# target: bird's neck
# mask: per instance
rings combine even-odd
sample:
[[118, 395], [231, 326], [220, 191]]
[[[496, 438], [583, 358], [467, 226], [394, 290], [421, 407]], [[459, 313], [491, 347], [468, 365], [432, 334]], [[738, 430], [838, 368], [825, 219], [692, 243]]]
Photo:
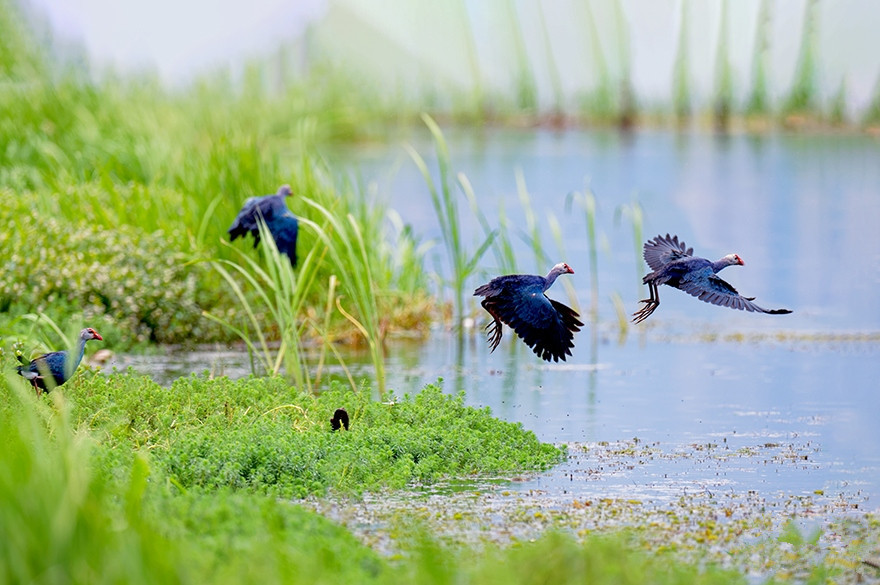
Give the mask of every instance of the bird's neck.
[[543, 290], [545, 291], [549, 289], [555, 281], [560, 273], [555, 270], [551, 270], [545, 278], [545, 281]]
[[85, 339], [79, 339], [75, 354], [74, 355], [74, 360], [71, 365], [73, 370], [77, 368], [84, 356], [84, 351], [87, 340]]
[[718, 260], [712, 263], [712, 268], [715, 273], [717, 273], [721, 270], [736, 263], [731, 261], [726, 257]]

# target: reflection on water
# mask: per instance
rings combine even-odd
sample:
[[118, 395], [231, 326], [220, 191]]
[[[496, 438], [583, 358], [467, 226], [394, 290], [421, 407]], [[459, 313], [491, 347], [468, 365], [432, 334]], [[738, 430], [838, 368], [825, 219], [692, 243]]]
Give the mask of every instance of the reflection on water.
[[[557, 468], [515, 488], [600, 495], [615, 492], [671, 494], [697, 487], [759, 493], [764, 498], [776, 493], [847, 492], [866, 499], [868, 509], [880, 508], [880, 398], [877, 381], [880, 370], [880, 193], [880, 142], [869, 137], [776, 135], [763, 137], [637, 133], [496, 130], [447, 133], [454, 168], [467, 174], [488, 217], [501, 202], [515, 227], [525, 224], [517, 196], [514, 169], [521, 168], [540, 219], [554, 213], [564, 228], [565, 251], [557, 251], [545, 223], [545, 247], [555, 259], [546, 266], [532, 266], [534, 255], [516, 238], [512, 239], [524, 270], [543, 274], [556, 259], [570, 262], [581, 308], [589, 306], [589, 268], [583, 216], [563, 213], [565, 196], [590, 184], [598, 199], [600, 319], [575, 336], [574, 354], [566, 364], [542, 363], [507, 330], [499, 348], [490, 355], [480, 329], [489, 318], [474, 304], [477, 326], [459, 336], [439, 329], [426, 341], [398, 340], [390, 343], [386, 385], [400, 395], [442, 378], [446, 392], [464, 391], [469, 405], [489, 406], [496, 416], [523, 424], [546, 442], [594, 445]], [[726, 270], [723, 277], [767, 307], [790, 307], [795, 313], [784, 316], [753, 315], [708, 305], [666, 286], [661, 292], [662, 304], [642, 328], [631, 329], [621, 342], [609, 296], [617, 291], [631, 313], [644, 295], [638, 281], [645, 268], [636, 258], [631, 227], [615, 219], [616, 210], [635, 199], [645, 208], [644, 237], [675, 232], [700, 254], [714, 259], [732, 251], [740, 254], [747, 265]], [[355, 165], [413, 228], [431, 239], [439, 237], [425, 184], [397, 143], [331, 155], [334, 166]], [[118, 363], [144, 369], [164, 381], [196, 370], [241, 377], [250, 371], [246, 354], [210, 352], [127, 359]], [[639, 445], [655, 445], [662, 456], [610, 473], [586, 473], [600, 466], [595, 445], [637, 439]], [[710, 445], [747, 457], [709, 457], [702, 464], [668, 455]], [[357, 378], [371, 376], [367, 355], [350, 353], [344, 356]], [[478, 241], [479, 225], [463, 211], [463, 231]], [[423, 134], [411, 141], [426, 158], [432, 150]], [[476, 275], [473, 285], [493, 274], [491, 255], [486, 255], [485, 273]], [[428, 264], [444, 266], [440, 256]]]

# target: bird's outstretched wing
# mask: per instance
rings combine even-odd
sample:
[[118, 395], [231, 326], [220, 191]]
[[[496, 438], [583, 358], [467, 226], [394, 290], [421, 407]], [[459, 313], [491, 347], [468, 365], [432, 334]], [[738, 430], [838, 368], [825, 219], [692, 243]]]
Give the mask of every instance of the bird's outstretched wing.
[[[566, 360], [566, 355], [570, 355], [573, 347], [573, 336], [583, 325], [575, 311], [559, 302], [551, 300], [541, 293], [533, 294], [529, 293], [487, 298], [482, 302], [483, 307], [496, 319], [508, 325], [538, 356], [547, 361]], [[489, 332], [495, 346], [500, 339], [500, 330], [496, 323], [495, 330]]]
[[655, 271], [658, 270], [670, 262], [693, 255], [693, 248], [687, 248], [683, 241], [679, 241], [677, 236], [671, 236], [668, 234], [664, 237], [659, 235], [644, 244], [644, 257], [651, 270]]
[[255, 239], [254, 248], [259, 241], [259, 236], [258, 219], [261, 218], [267, 222], [272, 221], [274, 214], [274, 200], [277, 196], [272, 195], [266, 196], [252, 197], [246, 200], [243, 206], [236, 217], [228, 231], [232, 242], [238, 237], [243, 237], [249, 232]]
[[786, 309], [765, 309], [752, 302], [755, 298], [741, 296], [732, 285], [715, 275], [711, 275], [706, 278], [701, 278], [697, 280], [684, 281], [679, 284], [678, 288], [706, 302], [720, 306], [751, 312], [757, 312], [769, 314], [787, 314], [793, 311]]

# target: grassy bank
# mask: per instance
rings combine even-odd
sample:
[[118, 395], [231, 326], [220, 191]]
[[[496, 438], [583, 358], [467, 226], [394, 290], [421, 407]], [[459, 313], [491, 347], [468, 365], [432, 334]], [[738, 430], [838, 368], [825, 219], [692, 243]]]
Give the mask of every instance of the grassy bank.
[[[516, 475], [555, 464], [562, 454], [519, 426], [493, 418], [487, 410], [470, 408], [433, 386], [385, 404], [339, 386], [315, 398], [304, 395], [277, 378], [240, 380], [185, 378], [164, 389], [144, 377], [127, 374], [98, 376], [82, 372], [64, 387], [38, 399], [19, 379], [0, 379], [0, 535], [0, 582], [73, 583], [325, 583], [335, 582], [378, 583], [755, 583], [739, 571], [756, 567], [774, 582], [853, 582], [870, 577], [870, 568], [852, 563], [876, 544], [876, 518], [840, 523], [838, 537], [851, 540], [855, 553], [825, 553], [815, 548], [815, 537], [789, 525], [778, 538], [768, 534], [754, 546], [754, 553], [730, 557], [734, 568], [720, 568], [711, 554], [700, 560], [699, 547], [714, 547], [745, 530], [737, 512], [731, 520], [703, 516], [698, 505], [685, 502], [658, 513], [644, 530], [628, 524], [638, 503], [609, 501], [580, 502], [558, 509], [511, 509], [511, 526], [541, 524], [540, 536], [501, 546], [492, 534], [478, 547], [442, 537], [432, 526], [437, 522], [467, 522], [473, 510], [452, 514], [451, 510], [408, 506], [383, 524], [395, 540], [395, 554], [384, 556], [336, 524], [300, 505], [301, 496], [331, 493], [337, 500], [370, 491], [379, 499], [395, 488], [484, 475]], [[575, 531], [575, 514], [589, 512], [617, 529]], [[342, 405], [352, 414], [351, 430], [330, 432], [329, 414]], [[665, 530], [677, 536], [663, 546]]]
[[[443, 544], [416, 526], [407, 533], [407, 554], [396, 561], [380, 556], [354, 539], [349, 532], [302, 508], [289, 498], [327, 490], [348, 493], [475, 473], [509, 473], [541, 468], [558, 460], [560, 453], [520, 427], [492, 418], [487, 411], [472, 409], [430, 387], [389, 406], [348, 391], [336, 390], [308, 399], [277, 379], [244, 381], [183, 379], [169, 388], [158, 388], [146, 378], [128, 375], [98, 376], [80, 375], [63, 389], [38, 399], [17, 380], [0, 380], [0, 437], [5, 447], [0, 453], [0, 528], [5, 544], [0, 549], [0, 581], [49, 583], [152, 582], [177, 583], [303, 583], [307, 582], [420, 583], [584, 582], [613, 583], [741, 583], [736, 574], [681, 564], [633, 549], [622, 537], [591, 538], [581, 545], [571, 537], [552, 533], [535, 543], [509, 549], [494, 547], [480, 553]], [[327, 417], [332, 408], [344, 404], [353, 415], [351, 431], [330, 432]]]

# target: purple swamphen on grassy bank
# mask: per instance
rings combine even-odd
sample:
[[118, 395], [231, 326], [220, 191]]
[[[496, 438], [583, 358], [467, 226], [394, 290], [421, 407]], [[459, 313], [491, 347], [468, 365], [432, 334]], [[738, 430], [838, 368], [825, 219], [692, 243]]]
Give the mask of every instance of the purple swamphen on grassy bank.
[[291, 196], [291, 188], [287, 185], [282, 185], [276, 194], [249, 198], [244, 204], [228, 231], [230, 241], [234, 241], [238, 236], [245, 237], [249, 232], [254, 238], [254, 249], [261, 240], [257, 221], [262, 220], [273, 237], [279, 252], [287, 255], [293, 268], [297, 262], [296, 246], [298, 231], [298, 222], [296, 218], [286, 205], [285, 198]]
[[17, 366], [17, 372], [31, 383], [38, 392], [50, 390], [65, 383], [73, 375], [83, 358], [86, 343], [90, 340], [104, 340], [93, 328], [86, 328], [81, 331], [76, 349], [72, 357], [69, 351], [60, 351], [52, 352], [39, 356], [28, 362], [22, 355], [17, 356], [22, 365]]
[[652, 272], [643, 277], [643, 283], [648, 285], [650, 297], [641, 301], [646, 304], [634, 314], [634, 323], [641, 322], [651, 315], [659, 305], [658, 285], [664, 284], [677, 288], [706, 302], [734, 309], [771, 314], [787, 314], [793, 311], [786, 309], [765, 309], [753, 303], [754, 297], [742, 297], [733, 286], [717, 276], [718, 272], [728, 266], [745, 264], [737, 254], [729, 254], [714, 262], [706, 259], [692, 256], [694, 251], [676, 237], [668, 234], [664, 237], [659, 235], [644, 244], [644, 257]]
[[566, 355], [571, 355], [570, 349], [574, 347], [573, 336], [583, 325], [577, 312], [563, 304], [550, 299], [544, 294], [560, 274], [574, 274], [573, 270], [564, 262], [554, 266], [546, 277], [535, 275], [510, 275], [497, 277], [476, 289], [473, 295], [486, 297], [480, 303], [494, 319], [487, 325], [489, 346], [493, 352], [498, 345], [502, 335], [502, 323], [507, 324], [538, 356], [547, 361], [566, 360]]

